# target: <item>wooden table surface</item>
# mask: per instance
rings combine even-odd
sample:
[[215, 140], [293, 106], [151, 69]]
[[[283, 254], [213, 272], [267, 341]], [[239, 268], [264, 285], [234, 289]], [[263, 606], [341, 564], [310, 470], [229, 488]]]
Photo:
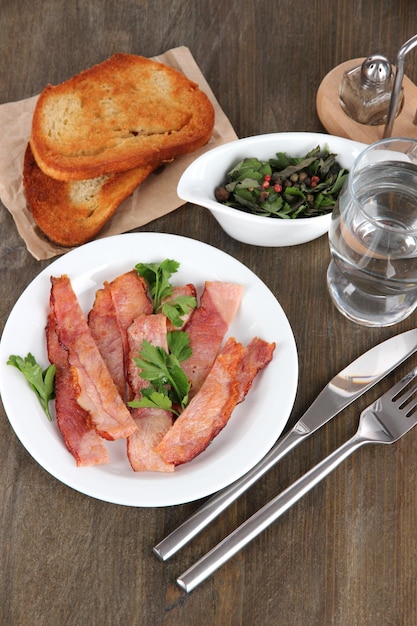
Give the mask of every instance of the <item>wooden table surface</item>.
[[[114, 505], [88, 497], [60, 483], [32, 459], [15, 435], [2, 408], [0, 418], [0, 626], [230, 626], [324, 626], [411, 626], [417, 624], [417, 430], [393, 446], [369, 446], [357, 452], [261, 535], [189, 595], [182, 591], [174, 581], [188, 566], [256, 510], [353, 434], [360, 410], [391, 384], [398, 372], [354, 404], [289, 455], [202, 534], [167, 563], [159, 562], [151, 548], [199, 507], [200, 501], [166, 508], [139, 508]], [[36, 95], [48, 83], [56, 83], [120, 50], [153, 57], [175, 46], [188, 46], [239, 136], [282, 131], [323, 131], [315, 109], [316, 92], [324, 76], [339, 63], [378, 52], [394, 60], [399, 47], [417, 32], [416, 4], [409, 0], [279, 0], [229, 0], [135, 0], [66, 2], [53, 0], [0, 0], [0, 104]], [[298, 247], [265, 249], [238, 243], [225, 234], [206, 210], [187, 205], [139, 230], [186, 235], [218, 247], [245, 264], [265, 282], [280, 302], [292, 326], [299, 353], [298, 394], [287, 426], [294, 424], [329, 379], [354, 358], [377, 343], [415, 325], [416, 315], [393, 328], [369, 329], [351, 323], [335, 310], [326, 291], [325, 275], [330, 255], [326, 236]], [[19, 294], [50, 261], [36, 261], [26, 249], [7, 210], [2, 206], [0, 217], [0, 315], [2, 328]], [[406, 62], [406, 75], [417, 81], [417, 56], [412, 52]], [[280, 410], [279, 396], [270, 413]], [[410, 363], [399, 368], [404, 374]]]

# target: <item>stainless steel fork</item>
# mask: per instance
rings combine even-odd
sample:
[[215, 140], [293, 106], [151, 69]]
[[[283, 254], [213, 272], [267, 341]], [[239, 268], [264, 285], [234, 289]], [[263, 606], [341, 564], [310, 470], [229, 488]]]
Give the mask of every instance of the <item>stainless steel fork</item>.
[[193, 565], [177, 579], [178, 585], [188, 592], [192, 590], [271, 524], [297, 501], [324, 478], [354, 451], [363, 445], [371, 443], [389, 444], [395, 442], [415, 426], [417, 422], [417, 368], [415, 368], [383, 395], [361, 413], [358, 430], [355, 435], [263, 507]]

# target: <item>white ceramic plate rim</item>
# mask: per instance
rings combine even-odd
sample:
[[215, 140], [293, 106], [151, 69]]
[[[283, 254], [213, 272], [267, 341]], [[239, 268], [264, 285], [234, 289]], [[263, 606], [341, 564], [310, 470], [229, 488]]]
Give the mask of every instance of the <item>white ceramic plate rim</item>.
[[[282, 432], [292, 409], [298, 381], [298, 363], [296, 346], [290, 325], [281, 307], [272, 293], [252, 271], [231, 256], [213, 247], [189, 238], [160, 233], [137, 233], [120, 235], [92, 242], [70, 252], [56, 260], [39, 274], [24, 291], [14, 306], [6, 323], [0, 345], [0, 390], [3, 404], [11, 425], [24, 447], [41, 466], [61, 482], [84, 494], [112, 503], [131, 506], [152, 507], [175, 505], [195, 500], [211, 494], [233, 482], [253, 467], [269, 450]], [[106, 442], [111, 458], [110, 465], [82, 468], [77, 468], [74, 459], [66, 449], [55, 421], [49, 423], [21, 373], [6, 363], [10, 354], [26, 355], [30, 351], [42, 365], [47, 365], [44, 331], [48, 309], [51, 275], [68, 274], [85, 314], [91, 308], [95, 292], [104, 282], [132, 268], [138, 262], [156, 262], [171, 257], [181, 263], [180, 270], [175, 276], [175, 283], [194, 282], [200, 293], [203, 280], [218, 280], [242, 283], [245, 289], [241, 307], [228, 333], [246, 344], [255, 335], [277, 343], [274, 359], [256, 380], [244, 403], [236, 408], [229, 423], [205, 451], [192, 461], [178, 467], [173, 474], [132, 472], [127, 460], [124, 441]]]
[[[293, 156], [302, 156], [318, 145], [323, 146], [328, 145], [330, 150], [338, 155], [338, 160], [342, 166], [348, 169], [352, 167], [355, 158], [365, 149], [366, 145], [355, 141], [322, 133], [310, 133], [301, 132], [273, 133], [247, 137], [230, 142], [212, 149], [199, 157], [191, 163], [182, 175], [177, 186], [177, 193], [183, 200], [199, 205], [224, 215], [234, 215], [237, 210], [226, 206], [216, 201], [214, 195], [214, 188], [223, 182], [226, 172], [241, 159], [250, 156], [266, 159], [272, 158], [276, 152], [282, 151]], [[265, 220], [276, 220], [239, 211], [239, 220], [254, 224], [265, 224]], [[311, 218], [300, 218], [296, 220], [279, 220], [279, 226], [286, 228], [298, 228], [304, 224], [311, 224]], [[313, 219], [325, 222], [330, 220], [330, 213]]]

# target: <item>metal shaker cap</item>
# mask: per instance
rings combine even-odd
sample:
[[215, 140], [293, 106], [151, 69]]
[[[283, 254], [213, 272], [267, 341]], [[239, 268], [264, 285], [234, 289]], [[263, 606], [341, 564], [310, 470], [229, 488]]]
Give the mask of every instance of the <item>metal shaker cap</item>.
[[386, 83], [390, 78], [392, 74], [392, 68], [387, 58], [381, 55], [374, 55], [366, 58], [363, 62], [361, 68], [362, 75], [366, 82], [380, 85]]

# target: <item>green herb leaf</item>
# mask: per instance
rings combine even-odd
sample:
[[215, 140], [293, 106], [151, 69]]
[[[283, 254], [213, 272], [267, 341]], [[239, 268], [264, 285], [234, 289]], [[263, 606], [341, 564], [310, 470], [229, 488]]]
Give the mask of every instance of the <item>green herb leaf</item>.
[[179, 327], [183, 326], [183, 316], [187, 314], [196, 307], [197, 302], [195, 297], [191, 296], [180, 295], [171, 301], [162, 303], [161, 308], [161, 312], [171, 321], [174, 326]]
[[[158, 346], [154, 346], [145, 340], [142, 343], [141, 349], [138, 356], [135, 361], [140, 370], [140, 376], [149, 382], [154, 392], [161, 393], [170, 399], [172, 405], [180, 405], [182, 410], [188, 404], [190, 387], [190, 383], [179, 362], [190, 354], [189, 340], [187, 334], [181, 331], [174, 331], [168, 334], [169, 345], [171, 353]], [[144, 389], [142, 393], [149, 399], [149, 392]]]
[[151, 264], [138, 263], [135, 267], [138, 274], [144, 278], [148, 285], [153, 301], [154, 311], [157, 312], [163, 299], [172, 294], [172, 287], [170, 281], [171, 276], [178, 271], [179, 263], [173, 260], [166, 259], [160, 263], [149, 263]]
[[307, 159], [299, 160], [295, 163], [296, 159], [290, 159], [291, 162], [292, 163], [282, 170], [277, 169], [281, 178], [289, 178], [292, 174], [308, 169], [311, 164], [317, 159], [313, 158], [309, 158]]
[[170, 280], [171, 276], [179, 270], [179, 264], [176, 260], [166, 259], [160, 263], [149, 263], [151, 264], [138, 263], [135, 267], [138, 274], [144, 278], [148, 286], [153, 302], [153, 308], [155, 313], [162, 312], [171, 322], [175, 326], [180, 327], [183, 323], [182, 317], [196, 307], [197, 303], [196, 299], [191, 296], [179, 296], [166, 302], [163, 301], [171, 297], [173, 290]]
[[171, 399], [163, 393], [154, 391], [152, 388], [149, 390], [145, 388], [142, 392], [142, 397], [138, 400], [134, 400], [128, 403], [130, 407], [135, 408], [157, 408], [165, 410], [170, 411], [178, 415], [178, 414], [173, 408]]
[[192, 352], [188, 333], [183, 331], [172, 331], [167, 333], [167, 341], [170, 352], [176, 356], [179, 362], [181, 362], [187, 359], [191, 356]]
[[348, 176], [348, 174], [343, 170], [339, 170], [335, 181], [329, 189], [328, 188], [328, 193], [334, 195], [340, 193], [341, 190]]
[[48, 419], [52, 422], [52, 417], [49, 408], [49, 401], [55, 397], [54, 383], [55, 379], [56, 365], [50, 365], [44, 371], [30, 352], [25, 358], [15, 355], [10, 355], [7, 364], [16, 367], [24, 376], [32, 389], [35, 393]]

